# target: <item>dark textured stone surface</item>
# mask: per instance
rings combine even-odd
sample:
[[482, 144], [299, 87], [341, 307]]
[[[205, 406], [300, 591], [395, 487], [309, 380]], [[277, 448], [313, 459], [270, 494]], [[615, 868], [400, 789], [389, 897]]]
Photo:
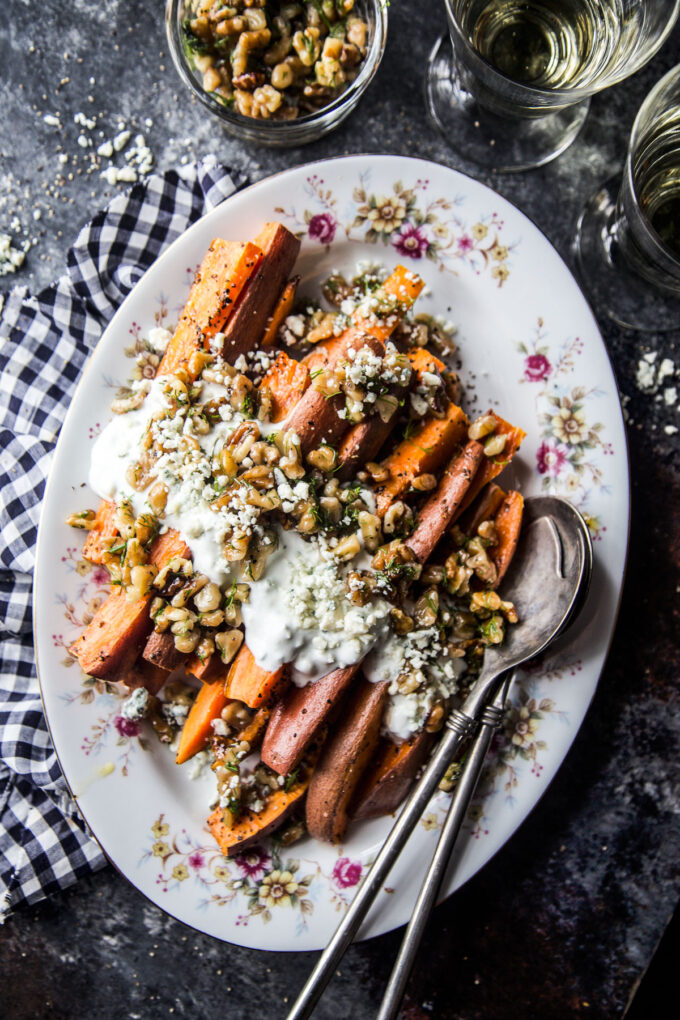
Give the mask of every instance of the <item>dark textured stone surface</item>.
[[[633, 509], [630, 561], [619, 625], [591, 712], [548, 794], [509, 843], [484, 870], [434, 914], [408, 995], [405, 1017], [420, 1018], [607, 1018], [623, 1015], [680, 895], [680, 815], [678, 804], [680, 714], [677, 588], [680, 553], [678, 439], [662, 430], [679, 416], [636, 390], [635, 371], [640, 355], [649, 349], [677, 359], [677, 336], [630, 335], [602, 322], [621, 390], [629, 400]], [[17, 215], [27, 235], [37, 240], [24, 268], [12, 281], [37, 289], [61, 271], [66, 249], [80, 225], [111, 193], [77, 140], [76, 112], [99, 118], [93, 134], [115, 135], [120, 120], [145, 132], [161, 169], [209, 151], [256, 177], [315, 158], [364, 150], [416, 154], [476, 173], [455, 157], [425, 120], [421, 85], [426, 54], [443, 24], [443, 5], [393, 0], [388, 48], [378, 78], [356, 114], [327, 140], [293, 152], [270, 152], [229, 139], [181, 89], [165, 47], [160, 0], [43, 1], [40, 5], [5, 0], [0, 35], [2, 102], [0, 109], [0, 232]], [[93, 1020], [134, 1017], [281, 1018], [308, 971], [314, 954], [267, 954], [226, 946], [184, 928], [145, 901], [125, 880], [109, 868], [39, 907], [21, 910], [0, 930], [0, 972], [3, 976], [2, 1014], [15, 1020], [80, 1016]], [[620, 167], [633, 117], [648, 88], [679, 58], [678, 30], [646, 70], [594, 100], [584, 132], [571, 149], [553, 164], [534, 172], [487, 180], [532, 217], [566, 257], [578, 212], [590, 191]], [[350, 949], [317, 1014], [321, 1018], [372, 1017], [400, 938], [394, 933]], [[64, 131], [47, 126], [42, 115], [59, 112]], [[69, 155], [65, 169], [57, 162], [60, 150]]]

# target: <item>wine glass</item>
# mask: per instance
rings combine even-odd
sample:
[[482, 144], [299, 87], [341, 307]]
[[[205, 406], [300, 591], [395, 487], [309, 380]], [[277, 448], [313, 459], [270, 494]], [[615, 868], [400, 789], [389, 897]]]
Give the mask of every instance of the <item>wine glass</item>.
[[678, 17], [680, 0], [445, 0], [450, 32], [439, 39], [430, 55], [426, 85], [426, 99], [429, 112], [449, 143], [462, 157], [496, 172], [528, 169], [548, 163], [570, 145], [585, 122], [591, 95], [635, 73], [663, 44]]
[[580, 216], [572, 249], [577, 270], [596, 310], [627, 328], [660, 331], [680, 328], [680, 68], [679, 64], [662, 78], [644, 100], [633, 125], [623, 175], [610, 180], [591, 197]]

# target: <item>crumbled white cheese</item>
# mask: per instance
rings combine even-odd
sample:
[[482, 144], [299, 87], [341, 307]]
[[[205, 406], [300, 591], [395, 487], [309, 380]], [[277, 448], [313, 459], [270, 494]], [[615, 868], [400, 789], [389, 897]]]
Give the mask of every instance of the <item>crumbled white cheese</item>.
[[131, 136], [131, 132], [127, 129], [122, 130], [113, 138], [112, 143], [116, 152], [120, 152], [127, 144]]
[[12, 238], [7, 234], [0, 234], [0, 277], [16, 272], [18, 268], [22, 266], [25, 260], [25, 252], [12, 246]]
[[155, 353], [160, 354], [164, 353], [172, 336], [171, 331], [162, 327], [153, 327], [148, 333], [146, 338], [149, 344]]
[[145, 717], [149, 708], [149, 693], [147, 689], [143, 687], [139, 687], [133, 691], [129, 697], [124, 701], [121, 707], [121, 715], [126, 719], [133, 721], [139, 721]]

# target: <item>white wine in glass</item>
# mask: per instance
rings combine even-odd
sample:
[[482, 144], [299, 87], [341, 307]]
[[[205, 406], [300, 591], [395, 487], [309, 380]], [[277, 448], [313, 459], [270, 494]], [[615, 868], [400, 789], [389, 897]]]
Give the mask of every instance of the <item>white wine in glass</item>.
[[679, 0], [445, 0], [449, 23], [449, 36], [440, 38], [430, 57], [427, 84], [428, 109], [450, 144], [468, 159], [497, 171], [528, 169], [552, 160], [573, 141], [585, 120], [591, 95], [632, 74], [653, 56], [670, 32], [678, 16]]

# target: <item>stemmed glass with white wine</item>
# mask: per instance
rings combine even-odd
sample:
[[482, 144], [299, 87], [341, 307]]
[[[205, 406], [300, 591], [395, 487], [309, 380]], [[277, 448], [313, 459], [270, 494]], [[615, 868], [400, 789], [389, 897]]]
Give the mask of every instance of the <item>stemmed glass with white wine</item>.
[[623, 174], [608, 181], [591, 197], [580, 217], [573, 246], [574, 260], [583, 285], [596, 310], [625, 327], [646, 331], [666, 331], [680, 328], [680, 68], [679, 64], [660, 80], [644, 100], [633, 125]]
[[680, 8], [680, 0], [444, 0], [450, 32], [439, 39], [430, 56], [426, 88], [427, 108], [450, 145], [464, 158], [494, 171], [522, 170], [544, 165], [570, 146], [585, 121], [591, 96], [633, 74], [654, 55], [672, 30]]

